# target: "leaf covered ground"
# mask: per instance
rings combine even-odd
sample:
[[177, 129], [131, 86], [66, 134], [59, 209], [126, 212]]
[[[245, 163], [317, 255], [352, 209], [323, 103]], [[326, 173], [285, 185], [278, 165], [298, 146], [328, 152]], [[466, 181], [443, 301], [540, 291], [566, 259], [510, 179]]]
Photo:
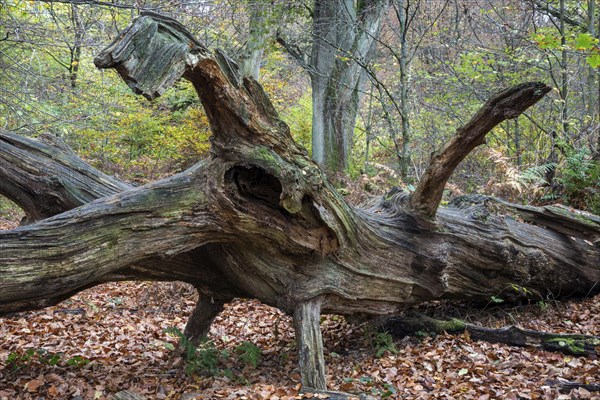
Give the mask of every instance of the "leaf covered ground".
[[[126, 389], [153, 399], [301, 399], [295, 345], [290, 319], [277, 310], [252, 300], [237, 300], [229, 304], [215, 322], [210, 335], [218, 354], [218, 365], [212, 377], [197, 371], [190, 375], [185, 373], [185, 363], [171, 350], [178, 340], [166, 330], [176, 327], [182, 330], [195, 302], [195, 292], [186, 285], [175, 283], [111, 283], [85, 291], [54, 307], [34, 312], [19, 313], [0, 320], [0, 399], [110, 399], [114, 393]], [[562, 379], [584, 383], [600, 383], [600, 361], [541, 351], [473, 341], [466, 335], [440, 335], [436, 337], [406, 338], [395, 342], [395, 347], [377, 340], [377, 336], [363, 325], [353, 325], [340, 316], [326, 316], [322, 320], [329, 388], [353, 393], [367, 393], [377, 398], [420, 399], [512, 399], [599, 398], [597, 393], [590, 393], [582, 389], [564, 395], [546, 384], [547, 380]], [[488, 326], [512, 323], [534, 329], [600, 335], [600, 296], [577, 302], [562, 303], [552, 302], [512, 308], [479, 309], [442, 303], [429, 303], [420, 310], [430, 314], [449, 313], [470, 320], [484, 320]], [[239, 345], [246, 341], [261, 348], [260, 359], [256, 367], [239, 355]]]

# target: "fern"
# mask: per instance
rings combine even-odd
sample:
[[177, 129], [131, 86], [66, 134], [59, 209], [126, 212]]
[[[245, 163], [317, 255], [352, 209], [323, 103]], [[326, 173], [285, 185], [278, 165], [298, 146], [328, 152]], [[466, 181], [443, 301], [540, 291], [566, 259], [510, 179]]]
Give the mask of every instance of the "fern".
[[387, 352], [394, 354], [398, 354], [398, 350], [396, 347], [392, 337], [389, 333], [385, 332], [379, 332], [374, 335], [373, 340], [373, 345], [376, 351], [375, 357], [380, 358]]
[[587, 148], [576, 150], [571, 146], [563, 146], [566, 157], [557, 177], [557, 181], [563, 186], [563, 193], [564, 197], [572, 206], [584, 209], [588, 209], [594, 213], [600, 213], [600, 163], [596, 160], [594, 160], [590, 152]]
[[202, 343], [197, 347], [176, 327], [171, 327], [166, 329], [165, 328], [165, 333], [178, 337], [180, 342], [180, 346], [184, 349], [186, 357], [185, 373], [189, 376], [191, 376], [197, 372], [202, 372], [211, 376], [217, 375], [219, 372], [218, 366], [221, 356], [213, 341], [207, 340]]
[[541, 185], [547, 184], [546, 175], [556, 168], [556, 163], [548, 163], [544, 164], [530, 167], [523, 171], [519, 173], [517, 179], [521, 182], [528, 184]]
[[249, 364], [256, 368], [260, 362], [262, 352], [260, 348], [254, 344], [250, 342], [245, 341], [240, 345], [236, 348], [236, 352], [238, 355], [239, 360], [246, 364]]
[[369, 161], [364, 163], [365, 164], [376, 168], [384, 171], [389, 174], [390, 177], [395, 179], [399, 179], [399, 175], [391, 168], [383, 164]]

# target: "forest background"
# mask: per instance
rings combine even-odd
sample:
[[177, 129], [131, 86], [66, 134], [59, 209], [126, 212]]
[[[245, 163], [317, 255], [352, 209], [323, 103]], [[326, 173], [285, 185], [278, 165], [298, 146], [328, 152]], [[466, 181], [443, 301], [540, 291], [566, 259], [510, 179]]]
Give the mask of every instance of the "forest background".
[[[457, 169], [447, 189], [449, 195], [472, 192], [496, 195], [521, 203], [563, 203], [600, 214], [600, 105], [598, 7], [593, 0], [393, 0], [384, 15], [372, 58], [361, 67], [366, 77], [360, 99], [348, 170], [337, 172], [341, 193], [380, 193], [392, 184], [413, 190], [432, 154], [456, 131], [493, 92], [520, 82], [540, 80], [556, 89], [532, 110], [495, 128], [483, 145]], [[179, 20], [210, 48], [220, 48], [237, 60], [244, 57], [256, 34], [265, 39], [259, 42], [259, 79], [295, 138], [311, 152], [311, 81], [298, 59], [309, 54], [313, 41], [312, 2], [250, 0], [238, 2], [223, 0], [108, 2], [85, 0], [59, 2], [2, 0], [0, 4], [0, 127], [33, 137], [45, 132], [58, 136], [95, 167], [126, 180], [141, 183], [185, 169], [209, 152], [209, 124], [191, 85], [183, 80], [159, 99], [148, 101], [132, 94], [114, 72], [95, 69], [92, 58], [144, 9], [164, 13]], [[337, 52], [337, 58], [349, 63], [357, 61]], [[2, 200], [3, 213], [12, 207]], [[365, 200], [363, 194], [350, 200]]]

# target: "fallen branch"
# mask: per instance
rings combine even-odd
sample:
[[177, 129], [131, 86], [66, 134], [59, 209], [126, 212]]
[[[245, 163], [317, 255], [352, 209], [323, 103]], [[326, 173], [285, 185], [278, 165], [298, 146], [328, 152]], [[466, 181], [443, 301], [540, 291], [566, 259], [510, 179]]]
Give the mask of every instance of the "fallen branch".
[[452, 333], [468, 333], [472, 339], [494, 343], [501, 343], [514, 346], [525, 347], [535, 347], [543, 350], [559, 352], [577, 356], [600, 357], [600, 337], [589, 335], [551, 333], [521, 328], [516, 326], [510, 326], [499, 328], [489, 328], [465, 322], [457, 319], [445, 320], [440, 320], [424, 316], [402, 318], [396, 317], [385, 321], [382, 328], [397, 337], [413, 335], [419, 332], [438, 334], [445, 332]]
[[560, 392], [567, 393], [574, 389], [578, 389], [581, 388], [586, 390], [590, 392], [600, 391], [600, 384], [587, 384], [575, 382], [571, 382], [562, 380], [546, 380], [546, 385], [553, 387], [558, 387]]

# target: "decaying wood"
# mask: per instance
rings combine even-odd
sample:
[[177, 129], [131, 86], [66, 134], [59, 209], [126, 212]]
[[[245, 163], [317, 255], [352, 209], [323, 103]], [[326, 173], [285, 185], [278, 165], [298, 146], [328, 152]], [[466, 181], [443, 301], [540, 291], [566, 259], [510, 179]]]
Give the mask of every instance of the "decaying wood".
[[[137, 19], [95, 61], [100, 68], [114, 68], [133, 90], [151, 99], [162, 93], [180, 77], [190, 80], [199, 94], [213, 131], [210, 157], [178, 175], [135, 188], [94, 172], [62, 148], [1, 132], [0, 192], [24, 207], [30, 219], [38, 222], [0, 233], [0, 314], [51, 305], [85, 288], [113, 279], [178, 279], [195, 285], [202, 299], [217, 299], [217, 304], [237, 296], [256, 298], [294, 316], [299, 349], [305, 349], [301, 372], [306, 386], [324, 387], [324, 367], [318, 322], [318, 313], [393, 315], [403, 304], [443, 298], [485, 300], [516, 284], [538, 298], [593, 294], [600, 291], [600, 224], [597, 217], [560, 208], [517, 207], [485, 197], [464, 197], [436, 211], [439, 202], [424, 184], [414, 198], [394, 189], [368, 209], [351, 208], [308, 155], [294, 141], [259, 84], [253, 79], [237, 75], [236, 65], [220, 52], [211, 52], [174, 20], [150, 13]], [[509, 89], [491, 99], [463, 131], [465, 138], [456, 140], [466, 148], [477, 143], [501, 119], [515, 115], [541, 98], [547, 87], [534, 83]], [[432, 193], [438, 193], [441, 176], [449, 175], [458, 161], [455, 142], [440, 153], [452, 161], [433, 161], [431, 170], [450, 169], [441, 175], [431, 172]], [[218, 307], [200, 303], [195, 332], [206, 331]]]
[[[68, 149], [65, 143], [55, 138], [49, 139], [47, 143], [22, 136], [0, 129], [0, 193], [12, 200], [26, 213], [26, 222], [37, 221], [79, 206], [100, 198], [133, 188], [132, 186], [101, 173], [84, 162]], [[53, 138], [49, 134], [46, 138]]]
[[130, 391], [126, 390], [125, 391], [121, 391], [115, 394], [114, 399], [117, 400], [147, 400], [147, 398], [145, 397]]
[[[200, 295], [200, 297], [195, 308], [186, 325], [184, 332], [185, 337], [193, 344], [197, 346], [207, 337], [211, 325], [214, 320], [223, 309], [225, 304], [232, 299], [217, 299], [203, 295]], [[202, 294], [202, 289], [198, 291]]]
[[[27, 214], [26, 222], [30, 223], [71, 209], [100, 198], [110, 196], [134, 187], [102, 173], [80, 159], [58, 138], [47, 136], [39, 140], [24, 137], [0, 129], [0, 193], [19, 205]], [[233, 289], [219, 273], [217, 252], [209, 251], [210, 245], [189, 252], [170, 257], [166, 261], [163, 256], [145, 259], [141, 262], [103, 276], [99, 280], [90, 282], [87, 286], [91, 287], [104, 282], [130, 280], [179, 280], [187, 282], [199, 288], [202, 293], [218, 303], [241, 294]], [[55, 296], [32, 300], [25, 298], [0, 306], [0, 312], [5, 313], [45, 307], [55, 304], [82, 290], [82, 288], [66, 288], [61, 285], [48, 288], [55, 291]], [[201, 327], [196, 318], [190, 318], [190, 324], [203, 332], [207, 327]]]
[[550, 333], [510, 326], [499, 328], [489, 328], [465, 322], [457, 319], [447, 320], [440, 320], [424, 316], [393, 318], [386, 320], [382, 328], [397, 337], [402, 337], [408, 335], [413, 335], [419, 332], [423, 332], [431, 334], [440, 334], [444, 332], [453, 333], [460, 333], [467, 332], [472, 339], [523, 347], [535, 347], [543, 350], [560, 352], [577, 356], [600, 357], [600, 337], [591, 335]]
[[546, 380], [546, 385], [559, 388], [560, 392], [567, 393], [574, 389], [582, 388], [590, 392], [596, 392], [600, 391], [600, 384], [588, 384], [584, 383], [572, 382], [560, 380]]
[[295, 308], [293, 316], [294, 326], [296, 338], [301, 347], [298, 348], [300, 369], [305, 372], [302, 376], [302, 382], [303, 386], [319, 390], [327, 390], [326, 377], [323, 350], [323, 343], [320, 328], [321, 298], [315, 296], [315, 298], [302, 302]]
[[410, 203], [413, 208], [429, 218], [433, 218], [442, 199], [444, 188], [453, 171], [464, 158], [476, 147], [484, 143], [486, 134], [492, 130], [495, 126], [507, 119], [516, 118], [528, 108], [537, 102], [549, 92], [552, 88], [540, 82], [531, 82], [511, 87], [496, 94], [489, 99], [470, 121], [458, 129], [454, 137], [439, 151], [434, 154], [411, 199]]

